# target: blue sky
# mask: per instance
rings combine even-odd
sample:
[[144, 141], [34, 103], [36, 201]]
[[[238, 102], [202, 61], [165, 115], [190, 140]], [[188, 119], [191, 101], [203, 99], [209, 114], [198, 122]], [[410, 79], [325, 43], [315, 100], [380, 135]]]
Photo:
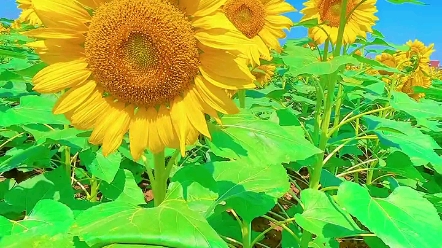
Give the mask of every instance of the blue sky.
[[[387, 41], [397, 44], [402, 44], [411, 39], [418, 39], [422, 41], [426, 44], [434, 43], [436, 51], [432, 54], [432, 59], [438, 60], [442, 60], [442, 32], [440, 31], [442, 26], [440, 14], [442, 11], [442, 0], [420, 0], [428, 4], [424, 6], [412, 4], [403, 4], [399, 5], [390, 3], [385, 0], [377, 0], [378, 13], [376, 14], [380, 19], [374, 28], [383, 33]], [[20, 12], [16, 7], [15, 0], [0, 0], [2, 3], [0, 7], [0, 17], [4, 17], [12, 19], [17, 18]], [[292, 29], [287, 38], [298, 38], [305, 37], [307, 32], [305, 28], [298, 27]], [[288, 0], [299, 12], [302, 7], [303, 0]], [[296, 22], [301, 18], [301, 14], [295, 12], [287, 15]]]

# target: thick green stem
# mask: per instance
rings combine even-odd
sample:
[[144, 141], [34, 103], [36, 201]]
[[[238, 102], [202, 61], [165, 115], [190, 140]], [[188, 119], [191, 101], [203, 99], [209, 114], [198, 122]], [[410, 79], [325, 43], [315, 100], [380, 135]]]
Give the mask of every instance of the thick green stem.
[[[317, 155], [316, 163], [311, 171], [309, 187], [313, 189], [317, 189], [318, 188], [323, 165], [324, 156], [329, 136], [328, 134], [335, 93], [334, 92], [336, 84], [338, 77], [338, 70], [329, 77], [329, 80], [327, 86], [327, 95], [325, 103], [324, 113], [321, 124], [321, 132], [319, 144], [319, 148], [323, 151]], [[344, 31], [346, 23], [346, 14], [347, 4], [348, 0], [342, 0], [341, 4], [340, 15], [340, 22], [339, 26], [336, 46], [333, 54], [335, 58], [339, 56], [341, 51]], [[312, 234], [305, 230], [304, 229], [301, 239], [301, 248], [308, 248], [309, 243], [312, 238]]]
[[242, 236], [243, 248], [252, 248], [252, 242], [251, 235], [252, 231], [251, 226], [251, 222], [243, 220], [242, 223], [241, 229], [242, 233]]
[[[344, 93], [342, 84], [339, 84], [338, 92], [337, 97], [336, 103], [335, 105], [335, 109], [334, 122], [333, 127], [336, 127], [340, 122], [340, 112], [342, 104], [343, 94]], [[335, 134], [336, 135], [337, 135], [337, 131]]]
[[153, 188], [154, 200], [154, 205], [155, 207], [160, 205], [164, 200], [166, 195], [167, 189], [167, 184], [168, 176], [170, 175], [166, 175], [165, 159], [165, 155], [164, 150], [160, 152], [155, 154], [154, 155], [154, 182], [151, 182], [156, 186]]
[[246, 90], [242, 89], [240, 90], [239, 90], [237, 94], [238, 94], [239, 104], [240, 102], [240, 108], [245, 108], [246, 96]]

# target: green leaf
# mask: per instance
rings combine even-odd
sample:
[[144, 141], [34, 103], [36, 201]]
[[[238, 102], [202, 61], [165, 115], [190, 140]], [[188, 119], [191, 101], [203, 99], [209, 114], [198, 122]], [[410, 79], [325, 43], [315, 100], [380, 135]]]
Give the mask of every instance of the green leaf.
[[171, 180], [166, 198], [175, 199], [181, 199], [185, 200], [191, 209], [204, 215], [208, 209], [218, 198], [218, 185], [212, 174], [205, 166], [188, 165], [178, 170], [173, 176]]
[[110, 184], [104, 181], [100, 184], [100, 190], [105, 197], [112, 200], [116, 201], [120, 201], [131, 204], [137, 205], [145, 203], [144, 195], [142, 191], [135, 181], [133, 174], [128, 170], [119, 169], [113, 181]]
[[33, 135], [35, 140], [36, 140], [36, 144], [45, 144], [43, 143], [58, 144], [68, 146], [74, 148], [78, 151], [86, 147], [87, 143], [88, 144], [86, 136], [79, 136], [87, 132], [73, 128], [59, 129], [51, 129], [46, 126], [39, 124], [30, 124], [22, 127], [22, 128]]
[[77, 217], [76, 222], [71, 230], [74, 235], [78, 236], [90, 246], [103, 246], [113, 244], [139, 244], [160, 245], [170, 247], [227, 247], [227, 245], [210, 226], [202, 216], [190, 210], [183, 200], [166, 200], [160, 206], [153, 208], [144, 208], [121, 202], [104, 203], [86, 210]]
[[[291, 48], [303, 51], [303, 55], [299, 56], [295, 52], [296, 56], [283, 56], [284, 63], [289, 67], [288, 73], [292, 76], [297, 76], [302, 74], [321, 75], [331, 74], [335, 72], [342, 66], [348, 64], [359, 64], [358, 60], [349, 55], [345, 55], [336, 57], [329, 61], [319, 61], [317, 55], [312, 51], [308, 48], [296, 47]], [[303, 50], [307, 48], [310, 52]]]
[[350, 236], [354, 236], [358, 234], [364, 233], [352, 219], [350, 215], [341, 209], [336, 204], [330, 196], [320, 190], [307, 189], [301, 192], [301, 200], [304, 205], [304, 212], [301, 214], [295, 214], [296, 223], [304, 229], [318, 236], [322, 236], [326, 238], [336, 238]]
[[17, 152], [4, 160], [4, 161], [0, 163], [0, 173], [8, 171], [18, 167], [22, 165], [26, 165], [31, 166], [35, 163], [44, 164], [49, 164], [51, 156], [49, 148], [39, 145], [35, 146], [31, 146], [27, 148], [23, 149], [17, 150]]
[[388, 172], [392, 172], [398, 175], [408, 178], [423, 182], [425, 180], [417, 169], [416, 169], [408, 156], [401, 152], [398, 151], [391, 153], [388, 157], [386, 161], [386, 165], [385, 167], [381, 167], [381, 169]]
[[93, 149], [89, 149], [80, 153], [80, 158], [83, 163], [86, 167], [90, 173], [98, 178], [103, 180], [108, 183], [111, 183], [114, 179], [119, 169], [122, 158], [121, 154], [119, 152], [115, 152], [105, 157], [104, 156], [101, 149], [95, 152]]
[[18, 209], [30, 212], [34, 207], [37, 202], [43, 199], [53, 199], [62, 202], [67, 203], [72, 201], [74, 193], [70, 183], [70, 178], [67, 177], [63, 167], [60, 167], [54, 170], [44, 173], [26, 180], [18, 184], [5, 194], [4, 201]]
[[25, 217], [25, 219], [17, 222], [15, 221], [11, 221], [12, 227], [10, 230], [11, 234], [18, 234], [29, 231], [29, 229], [39, 230], [41, 233], [50, 234], [64, 233], [67, 232], [74, 221], [74, 216], [72, 210], [64, 204], [58, 202], [51, 199], [43, 199], [36, 204], [29, 215]]
[[51, 235], [32, 232], [24, 232], [26, 233], [21, 233], [3, 237], [0, 241], [0, 247], [5, 248], [42, 248], [40, 247], [49, 248], [74, 248], [74, 244], [72, 240], [72, 236], [65, 234]]
[[413, 163], [417, 163], [421, 164], [432, 163], [436, 170], [442, 172], [442, 159], [433, 149], [441, 149], [439, 145], [428, 135], [423, 134], [419, 129], [412, 127], [410, 123], [390, 120], [368, 115], [363, 118], [366, 122], [368, 126], [368, 130], [372, 130], [379, 138], [382, 144], [388, 146], [397, 148], [409, 156]]
[[392, 92], [393, 99], [389, 101], [391, 105], [395, 110], [403, 111], [417, 119], [422, 118], [429, 118], [442, 117], [442, 112], [438, 110], [442, 108], [442, 104], [438, 102], [434, 101], [428, 100], [417, 102], [411, 98], [407, 94], [400, 92]]
[[9, 109], [4, 112], [0, 112], [0, 126], [7, 127], [14, 125], [19, 125], [34, 124], [38, 123], [43, 124], [68, 124], [68, 122], [63, 115], [55, 115], [51, 112], [56, 100], [56, 97], [52, 95], [38, 96], [30, 96], [25, 96], [20, 99], [20, 105]]
[[[214, 203], [210, 209], [217, 206], [221, 209], [225, 209], [233, 208], [242, 218], [250, 221], [257, 217], [266, 214], [276, 203], [278, 198], [282, 197], [289, 189], [288, 177], [285, 169], [282, 165], [276, 164], [254, 164], [247, 161], [234, 161], [226, 162], [218, 162], [208, 163], [203, 166], [212, 172], [213, 177], [218, 182], [219, 196], [218, 200]], [[225, 202], [225, 205], [218, 205]]]
[[3, 236], [10, 235], [13, 226], [13, 222], [12, 222], [8, 219], [0, 215], [0, 240], [1, 240]]
[[339, 187], [337, 196], [338, 202], [344, 209], [357, 218], [365, 226], [378, 236], [387, 245], [391, 247], [424, 248], [442, 247], [442, 241], [439, 234], [442, 227], [442, 223], [434, 206], [419, 193], [411, 188], [401, 186], [396, 188], [390, 196], [386, 198], [373, 198], [369, 195], [368, 190], [355, 183], [349, 182], [344, 182]]
[[282, 127], [276, 123], [268, 120], [261, 120], [249, 114], [227, 115], [222, 119], [223, 123], [222, 127], [211, 125], [210, 127], [212, 139], [207, 141], [212, 152], [217, 156], [235, 159], [247, 158], [247, 159], [269, 163], [278, 163], [287, 162], [305, 159], [321, 152], [321, 151], [305, 139], [304, 132], [300, 126], [286, 126]]

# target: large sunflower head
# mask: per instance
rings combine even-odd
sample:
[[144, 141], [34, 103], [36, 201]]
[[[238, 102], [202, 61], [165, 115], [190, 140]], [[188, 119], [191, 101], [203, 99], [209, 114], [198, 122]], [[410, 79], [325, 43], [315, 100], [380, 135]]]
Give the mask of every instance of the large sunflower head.
[[105, 156], [119, 147], [125, 134], [129, 132], [130, 149], [134, 159], [138, 159], [147, 147], [154, 153], [162, 151], [165, 147], [178, 148], [184, 153], [186, 144], [194, 143], [199, 133], [210, 137], [205, 118], [205, 113], [219, 121], [218, 113], [235, 113], [239, 110], [226, 93], [226, 89], [235, 90], [255, 87], [254, 78], [249, 69], [246, 59], [235, 54], [247, 54], [253, 43], [241, 36], [236, 29], [230, 29], [229, 21], [224, 15], [217, 12], [223, 1], [195, 0], [180, 0], [178, 4], [162, 0], [59, 0], [34, 0], [34, 8], [45, 27], [24, 33], [42, 39], [29, 44], [49, 66], [37, 73], [33, 79], [34, 89], [42, 93], [54, 93], [69, 89], [58, 101], [53, 110], [55, 114], [65, 114], [75, 128], [93, 130], [89, 141], [94, 144], [101, 144]]
[[426, 76], [422, 71], [419, 70], [414, 72], [410, 75], [403, 77], [400, 79], [400, 83], [397, 90], [407, 94], [414, 99], [418, 100], [426, 95], [423, 93], [415, 93], [413, 87], [418, 86], [425, 88], [429, 88], [431, 85], [431, 78]]
[[29, 24], [34, 26], [41, 25], [42, 23], [40, 19], [37, 15], [34, 8], [33, 3], [34, 0], [15, 0], [18, 5], [17, 7], [22, 10], [21, 14], [20, 15], [13, 25], [15, 28], [18, 27], [18, 24], [23, 23], [29, 23]]
[[281, 52], [282, 49], [278, 39], [283, 38], [286, 36], [284, 29], [288, 29], [293, 26], [293, 22], [289, 18], [281, 15], [284, 13], [295, 11], [295, 8], [283, 0], [227, 0], [224, 5], [223, 8], [224, 13], [234, 26], [244, 35], [248, 38], [253, 40], [258, 46], [262, 57], [268, 60], [270, 56], [268, 52], [268, 48]]
[[[301, 21], [316, 19], [322, 25], [308, 29], [308, 33], [311, 38], [320, 44], [324, 43], [329, 36], [331, 41], [334, 45], [336, 43], [339, 28], [341, 7], [342, 0], [309, 0], [304, 3], [305, 8], [300, 11], [304, 16]], [[356, 39], [357, 36], [366, 37], [366, 32], [372, 32], [372, 28], [378, 19], [375, 15], [377, 11], [376, 5], [376, 0], [348, 0], [346, 9], [347, 21], [345, 26], [343, 42], [347, 44], [353, 43]]]

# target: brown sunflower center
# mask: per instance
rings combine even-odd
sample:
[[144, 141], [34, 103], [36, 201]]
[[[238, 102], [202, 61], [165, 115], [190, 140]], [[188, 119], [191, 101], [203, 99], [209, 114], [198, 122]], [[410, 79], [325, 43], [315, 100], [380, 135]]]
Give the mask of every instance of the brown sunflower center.
[[97, 82], [109, 93], [120, 101], [142, 106], [155, 106], [167, 103], [182, 93], [193, 83], [194, 77], [198, 74], [199, 54], [196, 41], [191, 23], [179, 10], [167, 1], [159, 0], [114, 0], [105, 4], [96, 10], [88, 31], [85, 46], [85, 51], [90, 67]]
[[[320, 16], [322, 21], [327, 23], [330, 26], [335, 27], [339, 27], [340, 20], [341, 6], [342, 0], [322, 0], [319, 5], [318, 7]], [[349, 0], [347, 4], [346, 11], [346, 15], [348, 16], [351, 12], [354, 9], [355, 5], [353, 0]]]
[[243, 33], [246, 37], [251, 38], [255, 37], [264, 27], [266, 14], [265, 7], [261, 1], [262, 0], [228, 0], [224, 6], [224, 11], [227, 17], [234, 25], [237, 29]]

